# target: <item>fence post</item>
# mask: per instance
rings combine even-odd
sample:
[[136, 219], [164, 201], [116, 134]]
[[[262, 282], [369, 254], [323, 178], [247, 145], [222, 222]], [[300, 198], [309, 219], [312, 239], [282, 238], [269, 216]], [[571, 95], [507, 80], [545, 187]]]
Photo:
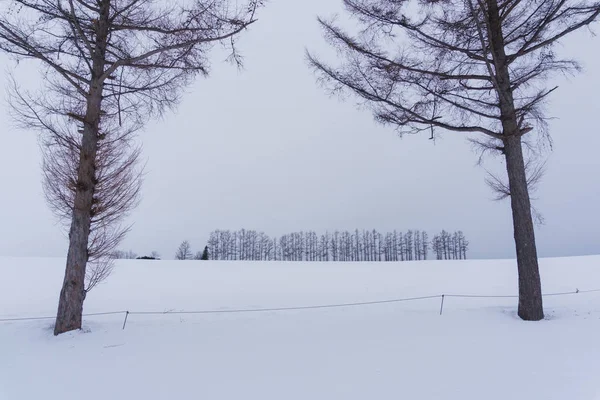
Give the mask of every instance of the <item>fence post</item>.
[[122, 330], [123, 329], [124, 331], [126, 324], [129, 313], [129, 311], [126, 311], [126, 313], [123, 326]]
[[443, 312], [444, 300], [445, 295], [443, 294], [442, 293], [441, 298], [440, 314], [441, 316]]

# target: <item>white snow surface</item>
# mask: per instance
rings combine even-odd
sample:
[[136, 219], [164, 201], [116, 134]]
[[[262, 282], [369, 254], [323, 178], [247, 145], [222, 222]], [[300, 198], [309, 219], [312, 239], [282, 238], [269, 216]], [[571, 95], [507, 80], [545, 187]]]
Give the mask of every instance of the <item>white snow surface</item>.
[[[600, 292], [545, 297], [546, 320], [526, 323], [516, 317], [516, 298], [445, 298], [443, 315], [439, 315], [440, 299], [337, 308], [244, 313], [129, 315], [126, 330], [122, 330], [124, 314], [85, 317], [83, 330], [53, 337], [51, 320], [0, 322], [0, 400], [229, 399], [292, 400], [416, 399], [475, 400], [556, 400], [600, 399]], [[162, 261], [119, 261], [110, 279], [90, 293], [85, 303], [85, 313], [113, 311], [185, 311], [285, 307], [347, 303], [442, 294], [514, 295], [517, 291], [515, 260], [432, 261], [396, 263], [317, 263]], [[63, 259], [0, 258], [0, 318], [54, 316], [64, 268]], [[540, 260], [544, 293], [600, 289], [600, 256]]]

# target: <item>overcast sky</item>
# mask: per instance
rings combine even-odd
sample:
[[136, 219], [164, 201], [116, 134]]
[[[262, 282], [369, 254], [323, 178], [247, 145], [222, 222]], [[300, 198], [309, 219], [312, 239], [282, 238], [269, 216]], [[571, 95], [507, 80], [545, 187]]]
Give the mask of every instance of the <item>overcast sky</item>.
[[[276, 235], [298, 230], [377, 229], [381, 231], [421, 229], [434, 233], [442, 229], [464, 231], [471, 243], [471, 258], [514, 257], [514, 247], [509, 203], [492, 201], [493, 195], [484, 182], [485, 171], [476, 165], [477, 156], [462, 135], [445, 132], [435, 145], [424, 136], [398, 137], [392, 128], [377, 125], [367, 111], [359, 110], [351, 97], [344, 102], [328, 96], [316, 83], [304, 59], [305, 47], [327, 56], [330, 51], [322, 39], [314, 17], [341, 11], [340, 0], [271, 1], [260, 13], [259, 20], [239, 42], [246, 63], [242, 72], [222, 61], [223, 54], [216, 52], [210, 78], [196, 80], [175, 113], [168, 113], [162, 120], [150, 122], [141, 137], [147, 164], [142, 203], [129, 219], [134, 225], [122, 248], [146, 255], [155, 249], [165, 258], [172, 258], [179, 243], [186, 238], [196, 251], [204, 247], [209, 232], [215, 229], [253, 229]], [[600, 179], [600, 134], [597, 122], [600, 111], [600, 38], [592, 38], [589, 32], [579, 32], [563, 43], [561, 53], [579, 58], [585, 71], [576, 77], [552, 82], [560, 86], [551, 99], [547, 114], [555, 117], [550, 126], [554, 143], [546, 175], [537, 196], [536, 207], [545, 215], [546, 225], [536, 228], [540, 256], [600, 254]], [[4, 100], [0, 110], [0, 188], [0, 255], [29, 256], [65, 256], [67, 237], [48, 209], [41, 190], [40, 158], [36, 133], [14, 129]], [[14, 67], [3, 55], [0, 82], [6, 82], [6, 71]], [[32, 79], [39, 79], [34, 69]]]

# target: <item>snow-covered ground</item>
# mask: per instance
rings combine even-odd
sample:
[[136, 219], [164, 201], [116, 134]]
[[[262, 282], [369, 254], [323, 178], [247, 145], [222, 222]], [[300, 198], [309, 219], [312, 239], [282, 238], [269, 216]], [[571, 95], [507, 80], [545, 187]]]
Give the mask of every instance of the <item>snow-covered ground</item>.
[[[445, 298], [443, 316], [439, 315], [440, 299], [339, 308], [250, 313], [130, 315], [123, 331], [123, 314], [86, 317], [84, 331], [53, 337], [51, 320], [0, 322], [0, 400], [206, 399], [315, 400], [349, 399], [544, 400], [600, 400], [600, 292], [545, 297], [547, 320], [530, 324], [515, 318], [516, 298]], [[305, 306], [369, 301], [453, 293], [460, 294], [507, 295], [516, 293], [515, 261], [470, 261], [462, 262], [366, 263], [250, 263], [158, 261], [120, 261], [109, 281], [90, 293], [85, 305], [85, 313], [125, 310], [136, 311], [166, 311]], [[61, 259], [0, 258], [0, 318], [54, 315], [64, 265]], [[600, 289], [600, 256], [541, 260], [544, 293]]]

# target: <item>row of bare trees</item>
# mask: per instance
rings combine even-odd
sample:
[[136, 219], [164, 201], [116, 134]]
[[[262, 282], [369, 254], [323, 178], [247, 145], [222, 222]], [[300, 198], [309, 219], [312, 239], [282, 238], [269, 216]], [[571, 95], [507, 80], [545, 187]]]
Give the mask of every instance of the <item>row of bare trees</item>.
[[449, 260], [466, 259], [469, 246], [469, 243], [462, 231], [451, 233], [444, 230], [442, 232], [432, 238], [431, 243], [431, 249], [437, 260]]
[[[210, 234], [207, 246], [208, 258], [212, 260], [293, 261], [399, 261], [426, 260], [431, 249], [437, 259], [466, 259], [469, 243], [461, 231], [450, 233], [443, 231], [429, 240], [429, 235], [425, 231], [411, 230], [404, 233], [397, 231], [381, 233], [376, 230], [365, 230], [327, 232], [320, 235], [313, 231], [285, 234], [278, 238], [271, 237], [263, 232], [242, 229], [238, 231], [216, 230]], [[184, 242], [177, 252], [177, 259], [190, 259], [192, 255], [189, 245]], [[183, 258], [183, 249], [188, 256]]]

